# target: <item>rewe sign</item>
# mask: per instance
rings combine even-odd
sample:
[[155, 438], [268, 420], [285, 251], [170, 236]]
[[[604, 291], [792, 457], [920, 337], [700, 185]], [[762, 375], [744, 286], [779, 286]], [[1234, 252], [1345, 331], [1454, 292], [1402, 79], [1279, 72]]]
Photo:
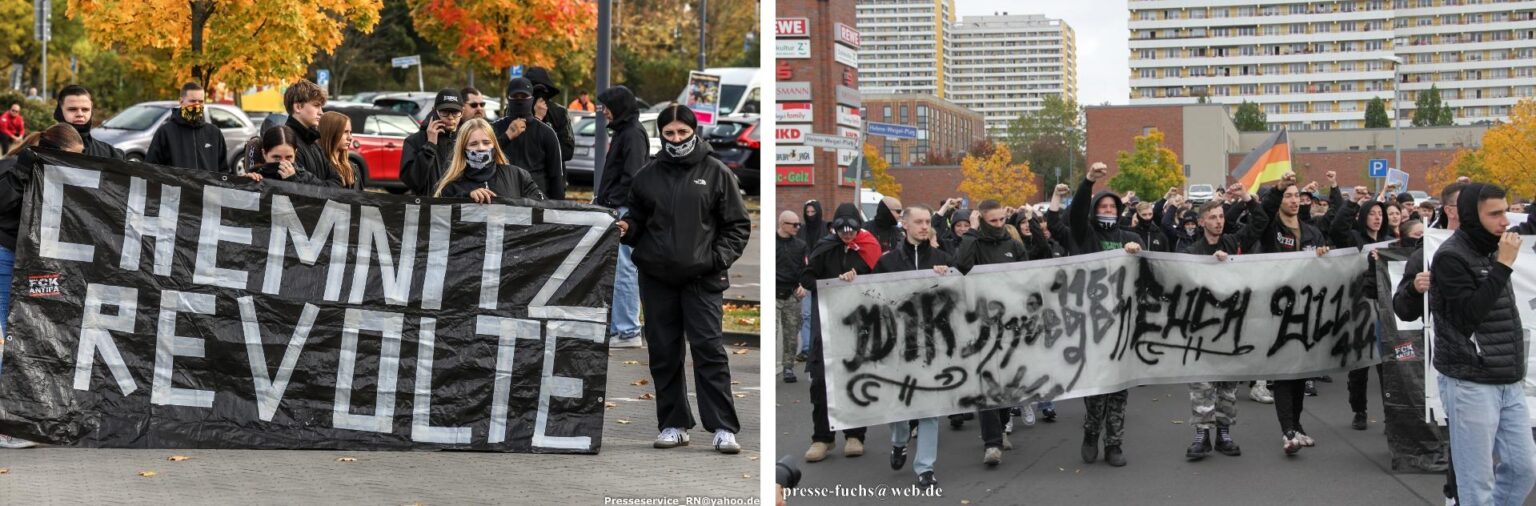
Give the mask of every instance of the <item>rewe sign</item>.
[[808, 18], [776, 18], [775, 31], [777, 37], [809, 37], [809, 22]]

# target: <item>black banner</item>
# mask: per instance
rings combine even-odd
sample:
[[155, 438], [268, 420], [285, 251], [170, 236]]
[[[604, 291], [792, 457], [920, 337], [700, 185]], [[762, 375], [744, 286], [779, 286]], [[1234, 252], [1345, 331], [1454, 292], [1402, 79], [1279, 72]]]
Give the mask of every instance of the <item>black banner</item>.
[[502, 199], [492, 204], [354, 192], [100, 159], [49, 151], [34, 168], [24, 204], [0, 391], [0, 433], [60, 445], [133, 448], [459, 449], [555, 453], [596, 453], [601, 446], [607, 361], [606, 331], [618, 236], [612, 210], [573, 203]]
[[1380, 259], [1376, 264], [1378, 314], [1383, 360], [1379, 367], [1383, 402], [1385, 431], [1390, 452], [1392, 470], [1399, 471], [1444, 472], [1449, 441], [1442, 429], [1435, 424], [1426, 421], [1425, 377], [1426, 356], [1422, 318], [1411, 322], [1404, 322], [1397, 318], [1392, 307], [1393, 293], [1404, 274], [1404, 267], [1413, 250], [1384, 248], [1377, 250]]

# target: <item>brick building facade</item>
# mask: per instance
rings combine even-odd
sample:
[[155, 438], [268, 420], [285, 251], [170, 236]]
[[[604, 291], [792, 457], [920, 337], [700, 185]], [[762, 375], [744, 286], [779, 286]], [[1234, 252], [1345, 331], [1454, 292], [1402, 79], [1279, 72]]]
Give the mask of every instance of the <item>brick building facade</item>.
[[[846, 54], [857, 45], [855, 1], [830, 2], [822, 0], [781, 0], [777, 5], [776, 33], [778, 45], [802, 45], [788, 48], [790, 52], [807, 56], [787, 58], [782, 51], [776, 61], [776, 97], [775, 158], [776, 192], [779, 210], [800, 211], [803, 203], [812, 199], [822, 202], [824, 210], [830, 215], [838, 203], [856, 201], [852, 182], [843, 180], [839, 161], [846, 161], [852, 153], [808, 147], [794, 138], [809, 133], [843, 135], [858, 134], [857, 123], [848, 121], [858, 116], [857, 104], [849, 104], [849, 98], [857, 98], [857, 61], [838, 61], [838, 51]], [[815, 159], [810, 163], [783, 163], [783, 157], [793, 160]]]
[[936, 157], [957, 155], [968, 151], [971, 146], [986, 137], [984, 116], [948, 101], [931, 95], [907, 94], [903, 95], [865, 95], [863, 103], [867, 121], [913, 126], [919, 129], [919, 139], [890, 139], [879, 136], [870, 136], [866, 142], [874, 146], [884, 159], [894, 165], [912, 165]]

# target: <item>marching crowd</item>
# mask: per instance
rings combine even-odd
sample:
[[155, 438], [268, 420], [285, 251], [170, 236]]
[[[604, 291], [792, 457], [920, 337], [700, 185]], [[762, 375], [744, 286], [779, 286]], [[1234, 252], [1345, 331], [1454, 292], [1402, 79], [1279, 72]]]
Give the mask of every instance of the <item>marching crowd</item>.
[[[713, 433], [713, 448], [725, 454], [741, 451], [734, 435], [740, 431], [730, 388], [732, 381], [722, 333], [722, 297], [730, 284], [727, 270], [744, 252], [752, 226], [734, 174], [711, 153], [711, 145], [700, 138], [698, 121], [691, 109], [675, 104], [663, 109], [655, 122], [664, 148], [653, 154], [640, 118], [639, 100], [625, 86], [600, 91], [597, 100], [613, 134], [592, 203], [618, 211], [620, 242], [608, 337], [612, 348], [647, 348], [657, 393], [658, 425], [657, 449], [687, 445], [695, 420], [689, 407], [685, 359], [691, 351], [697, 399], [704, 428]], [[574, 144], [566, 109], [552, 99], [560, 94], [545, 68], [533, 67], [506, 85], [504, 118], [488, 121], [483, 94], [473, 87], [438, 91], [429, 118], [404, 142], [399, 177], [413, 195], [467, 199], [484, 205], [498, 198], [564, 200], [566, 194], [564, 164], [574, 156]], [[227, 147], [221, 130], [205, 117], [205, 90], [195, 82], [181, 86], [177, 107], [154, 133], [144, 163], [240, 176], [256, 182], [277, 181], [363, 192], [367, 175], [348, 158], [354, 129], [348, 114], [327, 110], [325, 89], [302, 79], [290, 85], [283, 94], [287, 123], [268, 126], [243, 146]], [[0, 132], [7, 132], [9, 148], [0, 160], [0, 331], [7, 315], [23, 196], [30, 184], [34, 146], [126, 161], [124, 152], [92, 137], [93, 103], [90, 90], [71, 84], [58, 92], [54, 126], [27, 136], [11, 135], [10, 118], [0, 118]], [[0, 448], [25, 448], [34, 443], [0, 434]], [[595, 107], [584, 91], [570, 106], [590, 111]], [[229, 149], [244, 150], [233, 163]], [[639, 325], [642, 307], [647, 325]]]
[[[964, 210], [959, 199], [948, 199], [936, 208], [885, 197], [868, 221], [853, 203], [841, 203], [827, 218], [819, 201], [807, 201], [799, 212], [783, 211], [777, 219], [776, 287], [783, 383], [796, 383], [795, 363], [804, 361], [811, 389], [813, 432], [805, 461], [820, 462], [833, 452], [837, 435], [829, 427], [816, 281], [852, 281], [860, 275], [903, 271], [968, 272], [975, 266], [1086, 254], [1115, 249], [1213, 255], [1224, 262], [1231, 255], [1310, 251], [1323, 255], [1331, 248], [1360, 247], [1381, 242], [1416, 250], [1391, 302], [1398, 317], [1408, 322], [1423, 317], [1426, 290], [1435, 331], [1435, 356], [1454, 455], [1445, 490], [1448, 504], [1520, 504], [1536, 483], [1536, 449], [1521, 387], [1527, 356], [1509, 279], [1521, 245], [1519, 234], [1536, 234], [1536, 221], [1511, 227], [1507, 213], [1525, 211], [1498, 186], [1462, 180], [1445, 187], [1438, 206], [1428, 201], [1415, 206], [1412, 197], [1392, 185], [1375, 196], [1364, 187], [1339, 189], [1335, 172], [1328, 171], [1325, 183], [1298, 184], [1293, 172], [1255, 194], [1236, 183], [1207, 202], [1195, 203], [1174, 187], [1155, 202], [1139, 201], [1133, 192], [1093, 191], [1107, 177], [1107, 166], [1095, 162], [1075, 190], [1058, 184], [1046, 204], [1013, 209], [990, 199]], [[1190, 383], [1192, 440], [1185, 458], [1198, 461], [1214, 451], [1234, 457], [1242, 453], [1232, 434], [1239, 389], [1245, 386], [1252, 401], [1273, 404], [1282, 434], [1282, 451], [1289, 456], [1317, 443], [1300, 423], [1305, 397], [1316, 395], [1314, 380]], [[1081, 457], [1086, 464], [1102, 459], [1112, 466], [1126, 466], [1124, 433], [1127, 390], [1086, 397]], [[948, 417], [950, 426], [959, 431], [969, 419], [980, 423], [984, 466], [1000, 465], [1003, 452], [1014, 449], [1009, 437], [1015, 420], [1034, 426], [1038, 407], [1045, 423], [1057, 420], [1054, 404], [1046, 401]], [[940, 420], [931, 418], [890, 424], [892, 470], [903, 469], [911, 452], [919, 486], [934, 486]], [[1366, 430], [1368, 367], [1349, 372], [1348, 387], [1353, 429]], [[1436, 251], [1430, 271], [1423, 270], [1422, 239], [1426, 226], [1452, 230], [1454, 235]], [[844, 429], [844, 457], [862, 456], [867, 428]], [[1375, 251], [1363, 282], [1369, 297], [1375, 298]]]

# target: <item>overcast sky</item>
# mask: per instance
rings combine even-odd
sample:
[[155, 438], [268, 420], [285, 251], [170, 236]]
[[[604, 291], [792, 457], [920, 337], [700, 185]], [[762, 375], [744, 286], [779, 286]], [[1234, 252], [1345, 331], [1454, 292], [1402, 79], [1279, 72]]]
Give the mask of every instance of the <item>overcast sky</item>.
[[1012, 15], [1027, 14], [1042, 14], [1048, 17], [1062, 19], [1074, 30], [1076, 36], [1079, 97], [1079, 104], [1096, 105], [1106, 102], [1113, 104], [1128, 104], [1129, 90], [1128, 9], [1125, 0], [1084, 0], [1068, 2], [1057, 0], [954, 0], [957, 14], [961, 18], [972, 15], [987, 15], [1005, 11]]

